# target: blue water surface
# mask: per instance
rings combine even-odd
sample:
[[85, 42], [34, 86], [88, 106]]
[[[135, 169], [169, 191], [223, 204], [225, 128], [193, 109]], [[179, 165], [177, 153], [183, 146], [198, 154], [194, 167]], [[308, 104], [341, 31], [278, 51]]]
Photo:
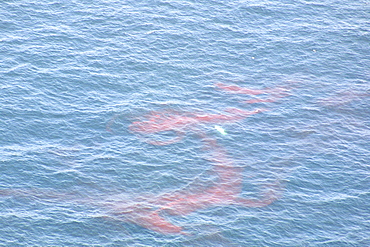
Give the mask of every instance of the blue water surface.
[[[5, 246], [370, 246], [370, 86], [370, 2], [366, 0], [280, 1], [267, 0], [233, 1], [209, 0], [167, 0], [125, 1], [103, 0], [89, 1], [3, 0], [0, 4], [0, 187], [0, 199], [0, 245]], [[213, 182], [212, 165], [194, 129], [189, 129], [182, 140], [171, 145], [153, 146], [128, 129], [130, 123], [150, 112], [166, 110], [197, 113], [219, 114], [231, 107], [247, 110], [262, 108], [269, 110], [236, 122], [220, 124], [228, 135], [221, 135], [212, 123], [203, 123], [196, 127], [220, 143], [236, 165], [243, 168], [243, 197], [258, 197], [258, 191], [270, 181], [279, 180], [284, 187], [280, 198], [267, 207], [255, 208], [226, 205], [214, 206], [194, 211], [187, 215], [165, 216], [168, 221], [183, 228], [188, 234], [162, 234], [110, 215], [102, 205], [111, 197], [128, 204], [140, 195], [147, 197], [207, 184]], [[253, 89], [289, 87], [289, 95], [272, 103], [244, 104], [252, 96], [226, 93], [213, 86], [218, 82]]]

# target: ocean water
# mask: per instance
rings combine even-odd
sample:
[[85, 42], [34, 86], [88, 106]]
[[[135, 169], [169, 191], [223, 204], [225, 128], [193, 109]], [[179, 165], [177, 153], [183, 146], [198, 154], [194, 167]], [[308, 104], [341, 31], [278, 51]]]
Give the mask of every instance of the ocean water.
[[[280, 1], [265, 0], [235, 1], [208, 0], [86, 1], [2, 0], [0, 7], [0, 195], [0, 246], [370, 246], [370, 33], [370, 2], [366, 0]], [[229, 204], [209, 206], [178, 215], [161, 214], [167, 221], [182, 228], [187, 234], [164, 234], [142, 225], [121, 209], [161, 195], [171, 195], [179, 191], [194, 191], [200, 195], [201, 189], [218, 183], [208, 151], [204, 149], [199, 132], [210, 137], [226, 150], [228, 159], [239, 168], [243, 180], [241, 197], [258, 199], [274, 180], [279, 182], [279, 197], [270, 204], [259, 208]], [[131, 123], [165, 111], [174, 116], [179, 112], [197, 115], [224, 114], [229, 107], [249, 111], [257, 109], [268, 110], [237, 121], [214, 122], [200, 121], [195, 126], [182, 128], [183, 139], [168, 145], [152, 145], [147, 137], [129, 129]], [[219, 83], [258, 90], [269, 88], [286, 90], [284, 96], [275, 101], [247, 104], [244, 100], [267, 99], [275, 95], [249, 95], [224, 92], [214, 84]], [[173, 138], [179, 133], [151, 133], [150, 139]], [[227, 134], [216, 131], [215, 126], [223, 128]]]

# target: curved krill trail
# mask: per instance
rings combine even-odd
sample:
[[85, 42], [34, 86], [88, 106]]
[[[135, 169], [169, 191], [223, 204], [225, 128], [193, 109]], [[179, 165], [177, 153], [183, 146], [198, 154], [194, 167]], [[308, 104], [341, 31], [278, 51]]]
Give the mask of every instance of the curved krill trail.
[[[236, 108], [230, 108], [219, 114], [182, 113], [165, 111], [161, 112], [152, 112], [142, 121], [135, 121], [129, 126], [129, 130], [134, 133], [141, 135], [149, 135], [158, 134], [162, 132], [172, 131], [176, 133], [175, 137], [166, 141], [159, 141], [148, 139], [144, 139], [147, 143], [155, 145], [166, 145], [174, 143], [182, 139], [186, 131], [192, 130], [196, 130], [203, 143], [204, 148], [209, 151], [209, 159], [212, 163], [215, 171], [218, 176], [217, 184], [197, 193], [182, 190], [164, 194], [153, 198], [152, 204], [160, 208], [150, 213], [153, 220], [161, 223], [156, 225], [159, 229], [152, 229], [160, 232], [175, 233], [183, 233], [181, 229], [164, 220], [159, 214], [163, 211], [172, 215], [186, 215], [196, 210], [216, 205], [235, 204], [250, 207], [262, 207], [268, 205], [278, 198], [281, 192], [280, 183], [278, 182], [269, 186], [267, 191], [262, 194], [260, 199], [250, 199], [239, 197], [242, 190], [242, 173], [241, 168], [235, 167], [224, 147], [218, 144], [216, 139], [206, 135], [195, 126], [206, 123], [218, 123], [216, 124], [228, 123], [242, 120], [251, 115], [265, 111], [265, 109], [257, 109], [253, 111], [248, 111]], [[236, 86], [219, 83], [215, 85], [223, 90], [233, 93], [253, 95], [266, 94], [271, 94], [272, 98], [262, 99], [255, 99], [244, 102], [246, 103], [257, 103], [274, 102], [279, 98], [287, 96], [287, 89], [279, 88], [274, 89], [256, 90], [243, 88]], [[151, 221], [149, 215], [146, 222]]]

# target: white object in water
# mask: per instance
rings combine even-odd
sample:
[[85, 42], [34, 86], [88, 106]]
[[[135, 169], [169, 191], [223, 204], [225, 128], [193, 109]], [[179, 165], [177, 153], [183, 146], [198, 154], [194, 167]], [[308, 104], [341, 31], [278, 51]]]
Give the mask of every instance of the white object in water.
[[223, 135], [226, 135], [227, 134], [225, 130], [220, 126], [216, 125], [214, 128], [218, 131]]

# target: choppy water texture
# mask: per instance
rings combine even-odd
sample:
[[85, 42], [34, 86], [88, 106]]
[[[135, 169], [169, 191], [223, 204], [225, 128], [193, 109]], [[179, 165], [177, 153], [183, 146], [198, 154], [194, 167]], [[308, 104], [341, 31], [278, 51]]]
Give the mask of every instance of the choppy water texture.
[[[308, 246], [370, 246], [369, 204], [370, 125], [370, 65], [369, 32], [370, 2], [366, 0], [352, 1], [259, 1], [114, 1], [108, 0], [86, 1], [17, 1], [5, 0], [0, 3], [0, 226], [0, 243], [5, 246]], [[236, 167], [232, 174], [242, 179], [240, 197], [258, 200], [272, 184], [278, 183], [279, 195], [271, 204], [256, 208], [228, 203], [186, 208], [181, 204], [160, 212], [161, 216], [187, 234], [160, 232], [147, 225], [145, 213], [166, 205], [157, 197], [168, 198], [177, 194], [199, 195], [210, 188], [220, 188], [220, 173], [215, 167], [217, 152]], [[194, 124], [169, 123], [170, 128], [158, 127], [161, 133], [128, 126], [156, 115], [189, 117], [225, 114], [231, 108], [246, 111], [261, 109], [265, 111], [234, 121], [198, 121]], [[270, 94], [250, 95], [226, 92], [218, 87], [218, 83], [257, 90], [286, 87], [290, 88], [284, 96], [269, 100]], [[205, 135], [218, 145], [204, 146]], [[152, 140], [164, 142], [169, 145], [155, 145]]]

